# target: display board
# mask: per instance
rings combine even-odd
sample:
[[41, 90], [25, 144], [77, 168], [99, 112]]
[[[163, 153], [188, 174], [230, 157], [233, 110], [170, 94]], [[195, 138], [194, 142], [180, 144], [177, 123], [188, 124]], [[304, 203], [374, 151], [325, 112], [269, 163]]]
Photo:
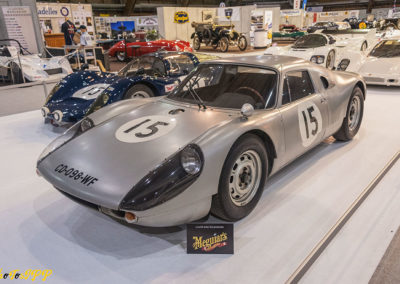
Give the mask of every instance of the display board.
[[77, 28], [81, 25], [85, 25], [87, 27], [88, 33], [93, 35], [95, 31], [94, 26], [92, 11], [92, 6], [89, 4], [79, 4], [57, 3], [45, 3], [37, 2], [37, 11], [42, 30], [46, 33], [61, 33], [61, 26], [65, 21], [66, 16]]
[[[29, 6], [3, 6], [2, 10], [8, 35], [9, 38], [18, 40], [25, 49], [32, 53], [38, 53], [37, 44], [34, 31], [31, 11]], [[18, 46], [17, 42], [11, 42], [12, 45]]]
[[134, 26], [130, 27], [130, 31], [149, 30], [158, 30], [158, 20], [157, 16], [153, 15], [154, 16], [145, 16], [123, 17], [95, 17], [95, 26], [97, 34], [106, 34], [107, 38], [111, 38], [115, 32], [112, 32], [112, 26], [115, 27], [117, 22], [132, 22]]

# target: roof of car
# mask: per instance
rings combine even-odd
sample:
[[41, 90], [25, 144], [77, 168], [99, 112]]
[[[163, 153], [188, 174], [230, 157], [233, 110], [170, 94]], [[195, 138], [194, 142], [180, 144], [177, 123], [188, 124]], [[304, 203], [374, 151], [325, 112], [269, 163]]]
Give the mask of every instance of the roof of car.
[[310, 65], [309, 61], [295, 57], [290, 56], [276, 55], [256, 55], [252, 56], [247, 56], [233, 57], [223, 58], [206, 62], [207, 63], [225, 63], [257, 65], [258, 66], [276, 68], [274, 69], [279, 69], [282, 67], [289, 66], [306, 65]]

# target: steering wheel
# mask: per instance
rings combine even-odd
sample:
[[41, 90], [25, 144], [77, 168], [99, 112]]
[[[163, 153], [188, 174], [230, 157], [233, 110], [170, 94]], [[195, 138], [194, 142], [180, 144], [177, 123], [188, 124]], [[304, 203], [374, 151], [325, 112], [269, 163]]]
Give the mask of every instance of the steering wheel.
[[240, 87], [233, 92], [235, 93], [242, 89], [244, 90], [248, 90], [252, 92], [254, 94], [261, 100], [264, 105], [266, 104], [265, 100], [261, 94], [256, 90], [250, 87], [244, 86], [246, 87]]

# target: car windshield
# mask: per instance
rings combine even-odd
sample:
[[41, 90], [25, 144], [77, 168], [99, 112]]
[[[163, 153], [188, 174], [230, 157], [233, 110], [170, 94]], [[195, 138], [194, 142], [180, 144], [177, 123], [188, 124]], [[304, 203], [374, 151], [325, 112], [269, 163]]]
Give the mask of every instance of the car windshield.
[[178, 54], [174, 55], [171, 55], [164, 58], [164, 59], [167, 63], [169, 67], [170, 76], [171, 75], [183, 75], [187, 74], [192, 70], [194, 69], [194, 63], [192, 59], [187, 55], [183, 54]]
[[203, 104], [207, 106], [223, 108], [227, 108], [240, 109], [245, 103], [249, 103], [256, 109], [270, 108], [275, 106], [277, 78], [277, 73], [269, 69], [239, 65], [223, 64], [204, 64], [197, 67], [168, 97], [169, 99], [199, 105]]
[[312, 48], [324, 46], [327, 44], [327, 40], [326, 39], [323, 35], [317, 34], [309, 34], [311, 35], [306, 35], [298, 39], [293, 45], [293, 47], [298, 48]]
[[394, 57], [399, 57], [400, 55], [400, 40], [384, 40], [376, 45], [372, 51], [371, 51], [370, 55], [376, 57], [385, 57], [389, 58]]
[[126, 77], [138, 75], [161, 76], [167, 75], [166, 74], [165, 66], [162, 60], [154, 56], [143, 56], [133, 60], [129, 63], [123, 68], [119, 71], [118, 75], [122, 77]]

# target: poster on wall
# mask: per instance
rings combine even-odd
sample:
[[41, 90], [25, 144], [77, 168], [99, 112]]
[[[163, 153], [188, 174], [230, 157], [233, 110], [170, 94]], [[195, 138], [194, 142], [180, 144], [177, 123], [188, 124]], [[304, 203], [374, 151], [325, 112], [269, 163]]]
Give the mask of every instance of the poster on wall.
[[111, 33], [113, 38], [117, 38], [119, 36], [117, 35], [121, 35], [124, 33], [128, 34], [136, 32], [135, 31], [135, 22], [133, 21], [119, 21], [111, 23]]
[[218, 20], [219, 22], [234, 21], [240, 21], [240, 7], [231, 7], [227, 8], [218, 8], [217, 12]]
[[300, 9], [300, 6], [301, 0], [294, 0], [293, 3], [293, 9]]
[[[2, 10], [8, 35], [8, 38], [17, 40], [21, 43], [22, 47], [26, 49], [32, 53], [38, 53], [38, 51], [33, 24], [31, 11], [29, 6], [3, 6]], [[14, 42], [10, 43], [18, 47], [18, 44]]]
[[137, 20], [137, 26], [143, 27], [152, 26], [157, 26], [158, 24], [158, 18], [155, 16], [151, 17], [139, 17]]

